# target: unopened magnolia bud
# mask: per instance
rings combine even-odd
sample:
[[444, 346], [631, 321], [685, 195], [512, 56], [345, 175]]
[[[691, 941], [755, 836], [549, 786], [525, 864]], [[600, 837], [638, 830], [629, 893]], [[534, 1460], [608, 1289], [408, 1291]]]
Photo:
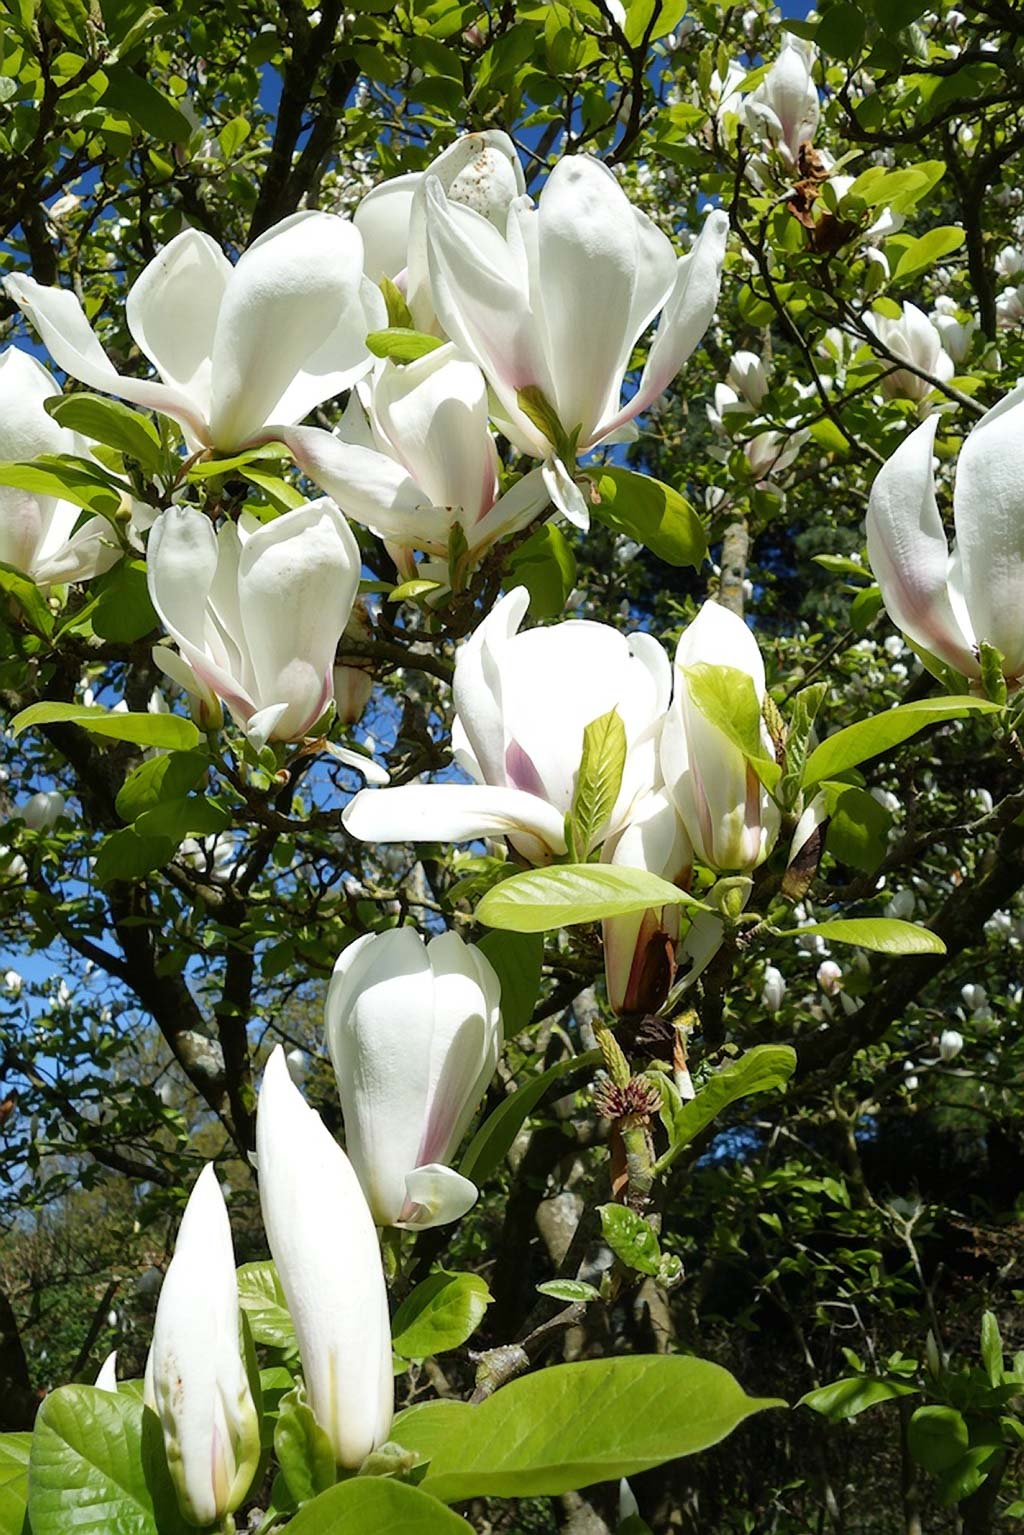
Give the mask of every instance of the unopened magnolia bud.
[[780, 970], [776, 967], [770, 964], [765, 967], [761, 999], [762, 1003], [769, 1012], [775, 1013], [780, 1009], [786, 992], [786, 982]]
[[751, 893], [753, 882], [749, 876], [732, 876], [717, 881], [706, 897], [708, 904], [716, 907], [730, 921], [735, 922], [742, 914]]
[[988, 998], [985, 986], [975, 983], [967, 983], [961, 989], [961, 997], [965, 1006], [970, 1013], [978, 1012], [986, 1006]]
[[941, 1059], [946, 1062], [952, 1061], [962, 1051], [964, 1043], [963, 1036], [957, 1031], [953, 1029], [946, 1029], [941, 1034], [939, 1047]]
[[824, 960], [817, 970], [817, 980], [819, 985], [827, 995], [835, 995], [841, 988], [842, 970], [838, 963], [832, 960]]

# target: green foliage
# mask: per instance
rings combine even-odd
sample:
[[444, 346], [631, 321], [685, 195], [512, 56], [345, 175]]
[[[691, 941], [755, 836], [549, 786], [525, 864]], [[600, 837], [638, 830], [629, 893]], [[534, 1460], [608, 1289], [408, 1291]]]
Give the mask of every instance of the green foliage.
[[701, 906], [696, 900], [667, 881], [645, 871], [609, 865], [569, 864], [511, 876], [488, 892], [475, 910], [478, 921], [515, 932], [540, 932], [550, 928], [592, 922], [664, 905]]
[[491, 1299], [487, 1286], [479, 1276], [467, 1273], [453, 1274], [441, 1271], [421, 1282], [402, 1303], [394, 1317], [392, 1343], [395, 1353], [404, 1358], [419, 1359], [459, 1347], [475, 1332]]

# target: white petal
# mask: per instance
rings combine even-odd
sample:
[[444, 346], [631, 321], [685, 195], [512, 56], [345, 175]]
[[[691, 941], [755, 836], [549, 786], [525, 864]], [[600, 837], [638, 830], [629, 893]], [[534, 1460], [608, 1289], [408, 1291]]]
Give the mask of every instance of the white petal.
[[145, 268], [128, 294], [125, 310], [128, 327], [139, 348], [153, 364], [164, 380], [194, 401], [203, 417], [210, 419], [210, 373], [216, 322], [232, 271], [231, 265], [212, 237], [191, 228], [174, 237]]
[[409, 227], [414, 192], [423, 180], [422, 172], [414, 172], [391, 178], [375, 187], [361, 200], [353, 216], [353, 221], [362, 238], [364, 246], [364, 270], [371, 281], [379, 283], [383, 277], [394, 279], [406, 268], [409, 239]]
[[478, 1189], [473, 1183], [449, 1167], [439, 1164], [425, 1164], [410, 1172], [405, 1180], [408, 1205], [411, 1211], [400, 1224], [408, 1229], [421, 1230], [448, 1224], [460, 1218], [472, 1208], [478, 1198]]
[[482, 519], [466, 529], [468, 545], [472, 552], [480, 553], [496, 541], [528, 526], [550, 506], [551, 500], [542, 468], [535, 468], [518, 480], [493, 506]]
[[911, 640], [967, 676], [979, 675], [970, 637], [963, 633], [951, 604], [947, 580], [949, 548], [935, 498], [932, 459], [938, 416], [933, 416], [916, 428], [883, 466], [872, 485], [866, 522], [869, 560], [891, 619]]
[[572, 475], [559, 458], [549, 458], [542, 466], [543, 481], [552, 504], [573, 526], [588, 532], [590, 524], [590, 513], [587, 501]]
[[40, 586], [89, 580], [109, 570], [122, 556], [123, 550], [110, 523], [102, 515], [87, 519], [80, 529], [68, 538], [62, 537], [61, 512], [65, 514], [66, 522], [73, 526], [80, 512], [66, 503], [57, 503], [54, 520], [36, 554], [31, 571], [32, 577]]
[[291, 1081], [283, 1049], [276, 1047], [265, 1069], [257, 1115], [257, 1150], [261, 1204], [267, 1237], [296, 1330], [309, 1402], [318, 1421], [330, 1437], [338, 1464], [353, 1470], [387, 1438], [393, 1410], [393, 1381], [387, 1294], [377, 1237], [370, 1213], [349, 1160]]
[[675, 283], [664, 308], [648, 357], [637, 393], [620, 412], [602, 424], [602, 433], [610, 433], [643, 412], [661, 395], [695, 349], [710, 324], [718, 302], [722, 268], [729, 228], [728, 214], [716, 209], [708, 215], [693, 250], [679, 261]]
[[126, 377], [117, 373], [95, 335], [76, 296], [71, 290], [44, 286], [22, 273], [4, 279], [7, 292], [32, 321], [54, 361], [68, 374], [92, 388], [158, 411], [183, 423], [199, 443], [208, 441], [206, 422], [196, 403], [180, 392], [163, 384]]
[[538, 856], [565, 853], [564, 816], [538, 796], [515, 789], [445, 783], [360, 791], [343, 811], [343, 822], [349, 834], [366, 841], [391, 842], [465, 842], [493, 836], [524, 836], [531, 848], [535, 843]]
[[483, 781], [493, 786], [504, 786], [506, 782], [506, 736], [503, 714], [502, 670], [508, 648], [524, 618], [529, 604], [529, 594], [525, 587], [517, 587], [500, 599], [459, 649], [456, 659], [453, 687], [459, 741], [453, 735], [453, 743], [461, 746], [463, 737]]
[[118, 1388], [116, 1371], [117, 1357], [117, 1350], [113, 1350], [106, 1358], [101, 1366], [94, 1383], [95, 1388], [110, 1393], [116, 1393]]
[[267, 231], [243, 255], [235, 268], [220, 309], [213, 351], [211, 435], [216, 446], [224, 451], [239, 447], [269, 423], [292, 424], [362, 376], [374, 363], [365, 343], [368, 331], [386, 323], [383, 300], [375, 288], [376, 308], [368, 312], [362, 267], [362, 241], [351, 222], [326, 212], [296, 213]]
[[954, 516], [965, 598], [975, 636], [1002, 651], [1008, 676], [1019, 677], [1024, 670], [1024, 384], [1005, 397], [974, 426], [963, 444], [957, 465], [954, 498]]
[[324, 497], [287, 513], [260, 527], [242, 546], [238, 572], [238, 592], [242, 622], [254, 681], [255, 700], [260, 708], [284, 702], [289, 706], [273, 727], [274, 737], [283, 740], [297, 739], [316, 722], [332, 696], [332, 671], [338, 641], [348, 621], [358, 587], [360, 556], [353, 534], [333, 502]]

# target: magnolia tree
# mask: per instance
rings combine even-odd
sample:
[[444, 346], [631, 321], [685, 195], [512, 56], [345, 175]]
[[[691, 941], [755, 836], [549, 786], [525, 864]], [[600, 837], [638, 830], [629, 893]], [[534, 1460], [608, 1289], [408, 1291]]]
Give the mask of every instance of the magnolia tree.
[[657, 1531], [986, 1530], [1015, 1515], [1024, 1361], [1004, 1358], [999, 1317], [1022, 1284], [1012, 1217], [1021, 1191], [1017, 953], [1024, 938], [1019, 687], [1024, 668], [1024, 68], [1012, 6], [832, 1], [809, 15], [678, 0], [492, 6], [448, 0], [166, 9], [137, 0], [9, 5], [2, 86], [4, 351], [0, 354], [0, 698], [4, 711], [0, 895], [7, 946], [0, 1004], [2, 1207], [9, 1256], [0, 1260], [0, 1535], [111, 1532]]

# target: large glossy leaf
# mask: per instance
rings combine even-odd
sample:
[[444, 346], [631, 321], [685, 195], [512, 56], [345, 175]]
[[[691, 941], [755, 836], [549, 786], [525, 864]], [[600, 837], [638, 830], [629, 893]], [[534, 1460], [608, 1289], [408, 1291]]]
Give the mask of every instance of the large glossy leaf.
[[849, 944], [878, 952], [891, 954], [946, 953], [946, 947], [942, 939], [930, 930], [919, 925], [890, 918], [851, 918], [809, 924], [798, 929], [789, 930], [775, 935], [793, 937], [805, 934], [819, 934], [829, 943]]
[[520, 932], [537, 932], [675, 904], [702, 907], [700, 903], [664, 879], [643, 870], [600, 864], [570, 864], [531, 870], [502, 881], [485, 895], [476, 909], [476, 919], [490, 926]]
[[288, 1535], [400, 1535], [466, 1535], [468, 1527], [464, 1521], [431, 1496], [403, 1483], [385, 1479], [362, 1477], [347, 1481], [322, 1494], [306, 1506], [287, 1527]]
[[539, 934], [524, 934], [497, 930], [485, 935], [478, 945], [497, 973], [501, 988], [501, 1006], [505, 1038], [510, 1039], [528, 1026], [531, 1021], [539, 990], [543, 958], [543, 937]]
[[37, 1418], [31, 1446], [29, 1514], [34, 1535], [187, 1535], [190, 1527], [182, 1520], [166, 1466], [159, 1422], [135, 1396], [101, 1391], [89, 1386], [65, 1386], [46, 1398]]
[[439, 1272], [431, 1275], [416, 1287], [399, 1307], [393, 1319], [392, 1344], [395, 1353], [403, 1358], [420, 1359], [458, 1347], [466, 1341], [477, 1328], [492, 1297], [485, 1281], [476, 1274]]
[[822, 742], [809, 757], [802, 780], [806, 786], [835, 777], [862, 762], [877, 756], [908, 740], [930, 724], [963, 717], [971, 713], [992, 713], [1000, 707], [987, 700], [963, 696], [917, 700], [842, 729]]
[[190, 720], [171, 714], [130, 713], [107, 710], [101, 706], [40, 702], [21, 711], [11, 722], [9, 729], [14, 737], [33, 726], [57, 723], [73, 723], [94, 734], [142, 745], [160, 747], [172, 750], [188, 750], [199, 744], [200, 732]]
[[670, 1149], [660, 1160], [659, 1166], [666, 1166], [729, 1105], [745, 1097], [783, 1087], [795, 1069], [796, 1055], [791, 1046], [766, 1044], [749, 1049], [735, 1062], [720, 1068], [702, 1087], [694, 1099], [678, 1103], [668, 1114], [668, 1126], [671, 1139]]
[[26, 1432], [0, 1434], [0, 1535], [21, 1535], [24, 1529], [28, 1494], [28, 1469], [32, 1434]]
[[707, 553], [706, 533], [700, 518], [686, 499], [675, 490], [647, 476], [614, 466], [602, 466], [597, 479], [599, 502], [593, 509], [595, 516], [613, 528], [640, 542], [666, 563], [677, 566], [699, 566]]
[[635, 1356], [586, 1361], [546, 1368], [515, 1380], [475, 1407], [456, 1402], [434, 1402], [409, 1409], [396, 1420], [391, 1437], [430, 1460], [422, 1488], [447, 1502], [479, 1496], [519, 1497], [553, 1495], [634, 1474], [718, 1443], [751, 1414], [783, 1402], [748, 1397], [728, 1371], [706, 1361], [679, 1356]]
[[161, 459], [159, 434], [150, 419], [120, 402], [85, 392], [59, 396], [47, 402], [47, 411], [63, 426], [125, 454], [149, 470], [157, 468]]
[[602, 1059], [600, 1051], [596, 1050], [560, 1061], [542, 1073], [528, 1079], [502, 1101], [476, 1133], [459, 1167], [461, 1174], [480, 1186], [492, 1175], [501, 1163], [526, 1119], [554, 1083], [570, 1073], [599, 1066]]

